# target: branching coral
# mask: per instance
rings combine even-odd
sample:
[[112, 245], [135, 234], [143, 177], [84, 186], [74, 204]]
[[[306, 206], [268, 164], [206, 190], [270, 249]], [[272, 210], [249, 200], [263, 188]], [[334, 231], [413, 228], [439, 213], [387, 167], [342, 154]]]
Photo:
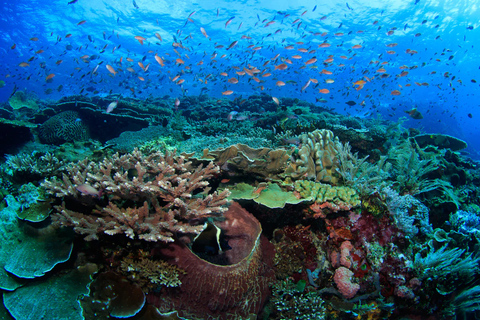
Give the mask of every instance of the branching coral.
[[[62, 180], [55, 178], [45, 180], [42, 184], [49, 193], [64, 199], [62, 206], [56, 206], [58, 213], [51, 218], [58, 225], [73, 226], [77, 232], [86, 235], [85, 240], [98, 239], [98, 233], [114, 234], [124, 233], [129, 237], [152, 241], [173, 241], [174, 234], [198, 234], [203, 228], [202, 224], [207, 218], [219, 216], [226, 210], [224, 207], [229, 191], [207, 194], [209, 190], [207, 179], [218, 173], [219, 168], [210, 162], [205, 168], [201, 165], [194, 170], [191, 163], [182, 156], [176, 156], [175, 152], [162, 154], [158, 151], [147, 156], [135, 149], [132, 153], [122, 155], [116, 154], [97, 163], [86, 160], [68, 166]], [[105, 199], [109, 201], [104, 205]]]
[[319, 293], [313, 291], [309, 292], [303, 292], [299, 286], [290, 281], [278, 281], [273, 286], [271, 301], [275, 309], [272, 319], [326, 319], [326, 309], [324, 305], [325, 304]]
[[145, 290], [149, 288], [157, 289], [158, 286], [176, 287], [182, 284], [179, 278], [179, 273], [183, 273], [185, 272], [172, 264], [170, 264], [162, 260], [155, 261], [145, 257], [142, 257], [137, 260], [127, 257], [121, 261], [121, 269], [123, 273], [128, 275], [129, 278], [133, 280]]
[[62, 169], [65, 164], [62, 160], [59, 160], [56, 156], [49, 152], [44, 153], [35, 151], [30, 154], [22, 153], [15, 155], [6, 155], [7, 160], [5, 164], [5, 172], [15, 180], [36, 180], [51, 175], [55, 172]]

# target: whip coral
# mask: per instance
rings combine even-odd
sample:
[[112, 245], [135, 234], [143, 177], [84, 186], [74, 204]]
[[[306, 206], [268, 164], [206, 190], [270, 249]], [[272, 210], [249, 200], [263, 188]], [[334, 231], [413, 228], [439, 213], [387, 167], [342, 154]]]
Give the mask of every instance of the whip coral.
[[194, 169], [184, 156], [176, 156], [175, 152], [163, 154], [159, 152], [146, 155], [135, 149], [133, 152], [123, 155], [116, 154], [98, 163], [86, 160], [67, 166], [67, 174], [63, 174], [62, 180], [55, 178], [45, 180], [42, 184], [49, 193], [63, 199], [62, 205], [55, 206], [58, 212], [51, 217], [56, 225], [73, 226], [76, 232], [86, 235], [85, 240], [98, 239], [98, 234], [105, 233], [110, 235], [122, 233], [133, 239], [137, 237], [144, 240], [172, 242], [175, 234], [199, 234], [203, 228], [203, 223], [207, 218], [220, 216], [227, 209], [223, 207], [227, 202], [228, 190], [219, 193], [215, 192], [208, 194], [208, 179], [218, 172], [219, 168], [210, 162], [205, 168], [201, 165]]

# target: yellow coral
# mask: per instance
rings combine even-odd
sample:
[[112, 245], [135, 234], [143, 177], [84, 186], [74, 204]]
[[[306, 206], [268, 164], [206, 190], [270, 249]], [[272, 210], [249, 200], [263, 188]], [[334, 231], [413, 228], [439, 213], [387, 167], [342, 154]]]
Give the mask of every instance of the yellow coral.
[[359, 196], [355, 190], [351, 188], [343, 186], [332, 186], [327, 184], [323, 184], [318, 182], [302, 180], [295, 181], [295, 191], [303, 198], [312, 200], [318, 203], [322, 203], [329, 202], [346, 204], [352, 207], [358, 207], [361, 203]]
[[334, 184], [338, 182], [338, 178], [336, 170], [339, 166], [339, 162], [337, 158], [338, 151], [341, 146], [339, 139], [329, 130], [323, 129], [300, 135], [299, 138], [302, 146], [298, 151], [298, 153], [293, 155], [294, 159], [289, 164], [285, 171], [285, 176], [295, 180], [304, 179], [313, 179], [317, 181], [332, 183]]

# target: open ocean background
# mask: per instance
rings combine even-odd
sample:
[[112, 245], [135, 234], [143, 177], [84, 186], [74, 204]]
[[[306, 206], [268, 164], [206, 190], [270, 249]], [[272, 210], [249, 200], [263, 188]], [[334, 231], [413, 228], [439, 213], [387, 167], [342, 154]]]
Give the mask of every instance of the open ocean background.
[[[478, 1], [390, 1], [198, 1], [158, 1], [136, 0], [115, 1], [79, 0], [70, 4], [67, 0], [41, 1], [2, 1], [0, 16], [0, 80], [5, 81], [0, 91], [0, 101], [7, 101], [14, 90], [23, 90], [35, 94], [41, 99], [57, 100], [68, 95], [107, 95], [114, 92], [126, 97], [177, 97], [204, 94], [217, 98], [226, 97], [221, 93], [232, 89], [231, 99], [263, 93], [280, 98], [293, 97], [312, 102], [340, 113], [375, 118], [379, 116], [395, 121], [408, 115], [404, 112], [416, 108], [425, 118], [418, 120], [409, 118], [404, 126], [420, 128], [423, 132], [448, 134], [464, 140], [470, 145], [467, 150], [473, 158], [480, 159], [479, 122], [479, 65], [480, 14]], [[226, 81], [248, 65], [273, 74], [269, 77], [259, 77], [260, 83], [247, 76], [238, 76], [238, 85]], [[293, 61], [286, 70], [274, 70], [274, 66], [282, 63], [282, 58]], [[353, 83], [367, 77], [368, 81], [361, 90], [356, 90]], [[165, 62], [163, 68], [154, 58], [159, 55]], [[106, 69], [107, 63], [117, 71], [115, 76]], [[317, 63], [305, 65], [306, 60], [316, 57]], [[300, 90], [310, 79], [316, 79], [305, 90]], [[137, 62], [142, 62], [144, 67], [151, 64], [145, 72]], [[178, 75], [185, 82], [171, 81]], [[319, 89], [329, 89], [329, 94], [319, 93]], [[323, 69], [331, 71], [331, 75], [319, 73]], [[331, 47], [318, 47], [323, 42], [329, 43]], [[278, 88], [277, 81], [284, 81], [286, 85]], [[392, 90], [399, 90], [401, 95], [391, 95]], [[144, 37], [143, 45], [134, 37]], [[292, 59], [292, 55], [301, 55], [302, 59]], [[226, 49], [235, 41], [239, 42], [230, 49]], [[401, 71], [408, 71], [408, 75], [400, 76]], [[333, 79], [334, 83], [326, 83], [325, 79]], [[385, 73], [377, 72], [383, 66]], [[18, 66], [23, 62], [29, 66]], [[184, 63], [177, 63], [179, 57]]]

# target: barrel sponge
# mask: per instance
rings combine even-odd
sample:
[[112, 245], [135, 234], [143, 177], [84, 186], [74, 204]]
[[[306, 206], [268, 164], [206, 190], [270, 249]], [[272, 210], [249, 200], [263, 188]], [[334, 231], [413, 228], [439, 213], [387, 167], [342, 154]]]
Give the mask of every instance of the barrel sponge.
[[87, 140], [89, 137], [88, 128], [87, 126], [76, 111], [66, 111], [58, 114], [43, 123], [38, 129], [38, 135], [40, 142], [48, 144], [61, 144], [66, 142], [81, 141]]

